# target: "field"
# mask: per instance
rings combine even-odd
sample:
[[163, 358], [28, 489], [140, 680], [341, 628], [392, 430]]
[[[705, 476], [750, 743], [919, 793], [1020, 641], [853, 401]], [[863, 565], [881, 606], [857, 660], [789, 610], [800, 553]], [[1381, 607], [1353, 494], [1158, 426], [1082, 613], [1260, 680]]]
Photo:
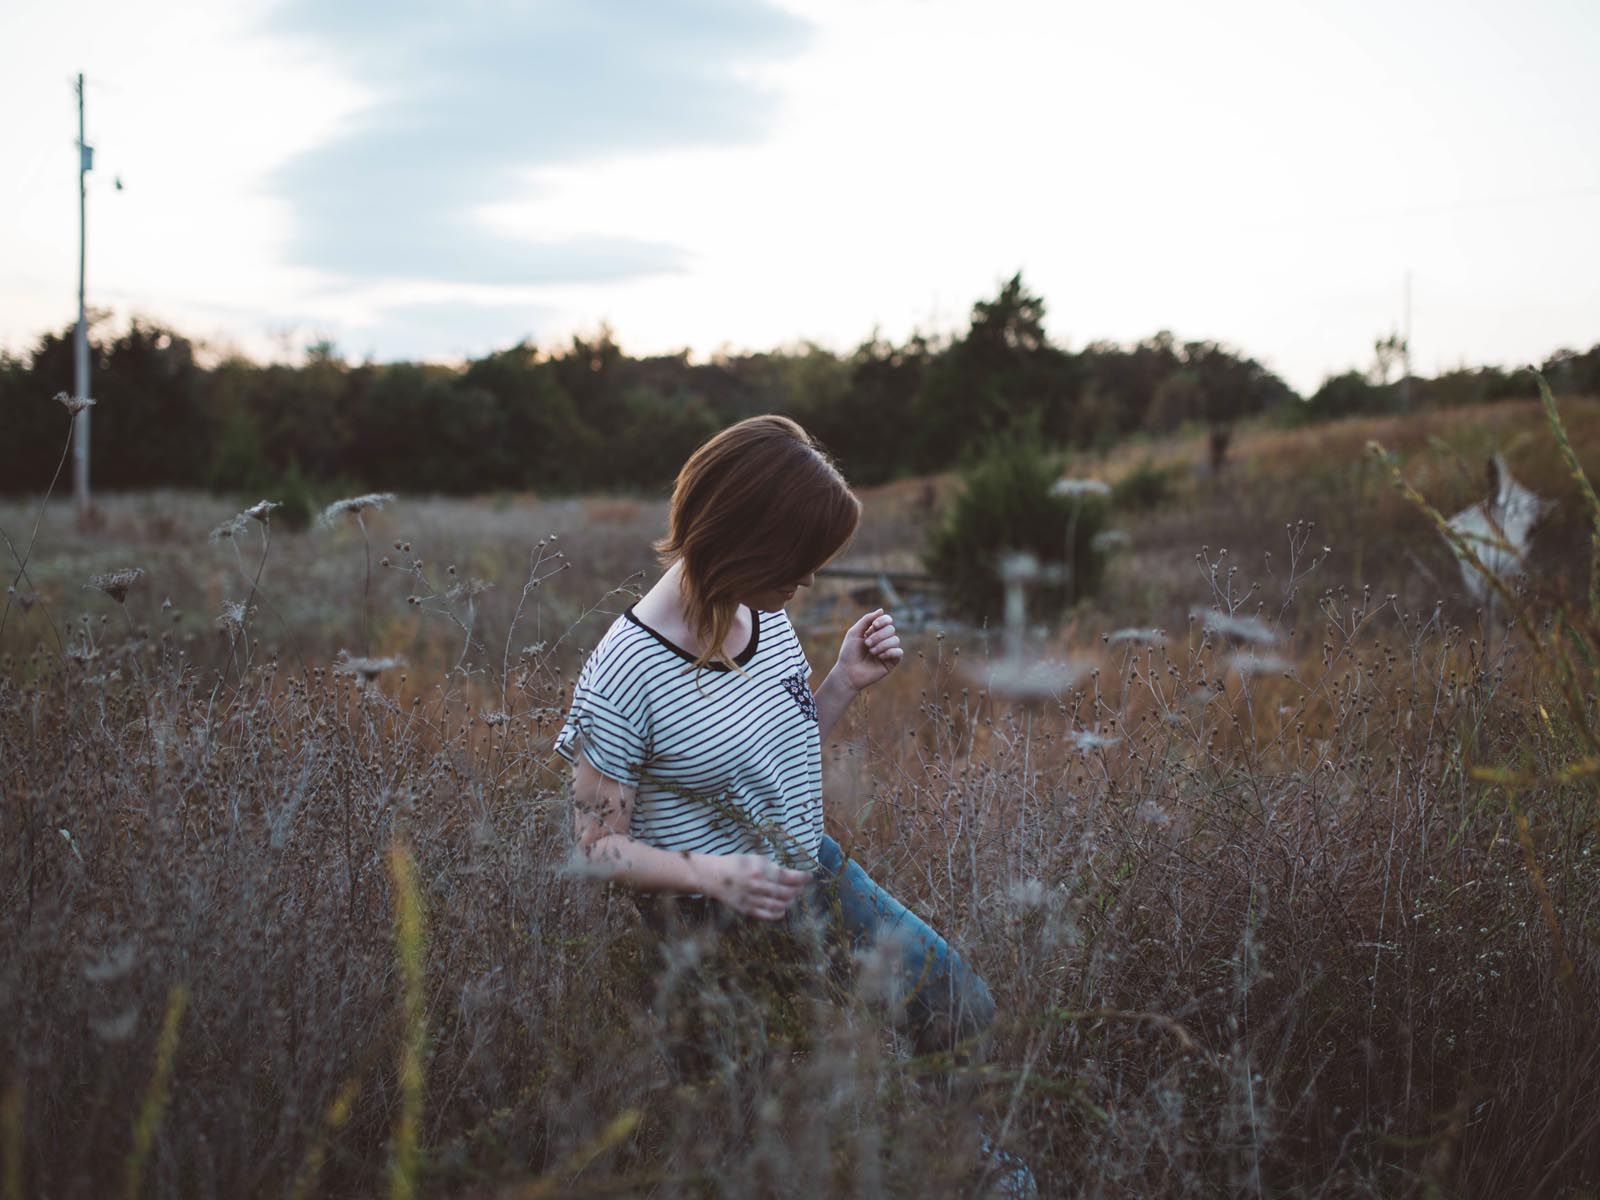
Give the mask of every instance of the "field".
[[[1116, 518], [1128, 538], [1099, 593], [1057, 627], [1027, 629], [1028, 656], [1079, 664], [1051, 690], [1012, 696], [994, 682], [1003, 640], [906, 596], [906, 664], [857, 703], [824, 756], [830, 828], [875, 877], [944, 933], [987, 978], [1002, 1012], [995, 1046], [981, 1061], [917, 1058], [886, 1025], [870, 959], [844, 983], [721, 996], [722, 1060], [688, 1082], [666, 1070], [651, 947], [629, 898], [570, 869], [565, 767], [549, 749], [582, 657], [649, 574], [665, 506], [655, 498], [395, 498], [302, 534], [235, 516], [238, 504], [192, 493], [107, 496], [83, 529], [62, 500], [0, 503], [0, 528], [27, 564], [0, 625], [0, 754], [3, 758], [0, 1191], [20, 1195], [931, 1196], [974, 1195], [981, 1136], [1027, 1159], [1045, 1196], [1544, 1196], [1600, 1194], [1600, 763], [1592, 655], [1600, 640], [1588, 593], [1592, 513], [1541, 406], [1520, 403], [1290, 429], [1241, 429], [1224, 472], [1205, 471], [1203, 432], [1128, 446], [1070, 469], [1114, 482], [1137, 470], [1165, 471], [1166, 500]], [[1392, 472], [1447, 515], [1482, 497], [1485, 458], [1498, 448], [1520, 480], [1557, 505], [1534, 539], [1531, 576], [1485, 611], [1470, 605], [1449, 546]], [[960, 482], [943, 476], [871, 489], [850, 566], [914, 570], [927, 525]], [[827, 668], [843, 627], [877, 595], [827, 579], [791, 609], [815, 667]], [[1590, 479], [1600, 478], [1600, 403], [1562, 401], [1569, 446]]]

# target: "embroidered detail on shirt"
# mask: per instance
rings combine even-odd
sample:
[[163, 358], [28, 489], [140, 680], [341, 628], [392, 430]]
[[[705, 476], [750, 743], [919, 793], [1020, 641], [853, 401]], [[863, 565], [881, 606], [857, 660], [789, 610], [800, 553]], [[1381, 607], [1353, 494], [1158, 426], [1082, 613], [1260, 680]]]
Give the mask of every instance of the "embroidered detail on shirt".
[[781, 685], [795, 700], [808, 720], [816, 723], [818, 716], [815, 701], [804, 673], [798, 671], [794, 674], [781, 680]]

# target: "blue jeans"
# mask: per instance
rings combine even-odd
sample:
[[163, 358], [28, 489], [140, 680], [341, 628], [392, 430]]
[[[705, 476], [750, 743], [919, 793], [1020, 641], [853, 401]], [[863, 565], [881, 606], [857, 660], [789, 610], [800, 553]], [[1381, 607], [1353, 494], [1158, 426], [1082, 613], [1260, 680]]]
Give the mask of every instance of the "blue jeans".
[[903, 998], [903, 1020], [920, 1053], [948, 1050], [981, 1037], [993, 1023], [996, 1008], [986, 983], [939, 934], [874, 881], [831, 837], [824, 836], [817, 852], [817, 883], [806, 890], [805, 902], [822, 921], [830, 936], [844, 940], [852, 951], [882, 954]]
[[909, 1034], [918, 1053], [978, 1050], [996, 1012], [988, 986], [940, 935], [875, 882], [832, 838], [824, 836], [817, 852], [818, 870], [784, 922], [773, 924], [749, 920], [710, 900], [666, 896], [640, 906], [647, 924], [658, 933], [716, 930], [716, 946], [706, 954], [677, 954], [666, 944], [656, 1003], [678, 1029], [677, 1045], [693, 1059], [710, 1046], [691, 1046], [707, 1039], [708, 1015], [748, 1009], [734, 995], [788, 994], [796, 979], [815, 978], [813, 948], [826, 950], [835, 982], [848, 982], [859, 957], [876, 953], [889, 984], [891, 1018]]

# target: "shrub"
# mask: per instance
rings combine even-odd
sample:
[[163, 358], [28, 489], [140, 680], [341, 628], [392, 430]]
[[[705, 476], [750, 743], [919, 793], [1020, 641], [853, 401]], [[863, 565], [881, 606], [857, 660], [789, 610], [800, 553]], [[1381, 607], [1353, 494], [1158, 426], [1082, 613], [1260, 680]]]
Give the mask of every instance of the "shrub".
[[1152, 459], [1146, 458], [1114, 485], [1111, 495], [1112, 507], [1121, 512], [1141, 512], [1154, 510], [1170, 502], [1173, 497], [1176, 474], [1175, 468], [1158, 466]]
[[272, 498], [277, 499], [282, 507], [277, 511], [276, 518], [283, 527], [296, 532], [307, 530], [316, 511], [316, 502], [309, 483], [302, 474], [296, 460], [291, 460], [288, 469], [273, 490]]
[[1393, 386], [1373, 384], [1362, 374], [1352, 371], [1326, 380], [1302, 408], [1293, 411], [1305, 421], [1331, 420], [1360, 415], [1370, 415], [1395, 411], [1397, 391]]
[[1093, 539], [1107, 527], [1110, 506], [1105, 493], [1060, 494], [1060, 462], [1027, 435], [1012, 435], [994, 440], [962, 475], [963, 488], [932, 533], [923, 558], [928, 569], [943, 581], [955, 610], [975, 620], [995, 620], [1002, 612], [1003, 592], [998, 563], [1009, 552], [1029, 552], [1047, 566], [1060, 565], [1070, 544], [1070, 570], [1066, 579], [1045, 583], [1030, 596], [1030, 611], [1056, 615], [1070, 602], [1095, 593], [1103, 575], [1105, 556]]

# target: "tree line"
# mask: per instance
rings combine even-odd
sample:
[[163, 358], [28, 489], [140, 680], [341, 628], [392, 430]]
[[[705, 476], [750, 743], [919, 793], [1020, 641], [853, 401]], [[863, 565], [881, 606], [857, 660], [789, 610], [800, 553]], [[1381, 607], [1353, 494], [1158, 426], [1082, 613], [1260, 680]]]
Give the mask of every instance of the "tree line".
[[[1306, 401], [1257, 361], [1215, 341], [1181, 342], [1164, 332], [1130, 347], [1097, 341], [1076, 352], [1051, 344], [1044, 331], [1045, 304], [1016, 276], [974, 307], [965, 333], [942, 339], [914, 336], [898, 345], [875, 336], [845, 356], [812, 345], [691, 362], [686, 354], [631, 358], [606, 331], [549, 351], [524, 342], [460, 365], [350, 363], [329, 344], [313, 347], [302, 364], [259, 364], [236, 356], [204, 366], [189, 339], [139, 319], [115, 336], [90, 340], [95, 407], [90, 470], [97, 488], [205, 487], [244, 494], [309, 486], [413, 492], [656, 490], [666, 485], [691, 449], [724, 425], [758, 412], [787, 412], [822, 439], [852, 480], [863, 484], [949, 468], [986, 440], [1020, 433], [1059, 448], [1101, 447], [1140, 431], [1164, 432], [1197, 422], [1220, 428], [1261, 413], [1295, 421], [1534, 394], [1531, 379], [1486, 368], [1397, 385], [1357, 374], [1334, 377]], [[37, 492], [46, 487], [60, 455], [67, 424], [50, 397], [72, 387], [72, 330], [47, 334], [24, 356], [0, 356], [0, 492]], [[1561, 351], [1544, 366], [1558, 390], [1600, 394], [1600, 345], [1583, 354]]]

